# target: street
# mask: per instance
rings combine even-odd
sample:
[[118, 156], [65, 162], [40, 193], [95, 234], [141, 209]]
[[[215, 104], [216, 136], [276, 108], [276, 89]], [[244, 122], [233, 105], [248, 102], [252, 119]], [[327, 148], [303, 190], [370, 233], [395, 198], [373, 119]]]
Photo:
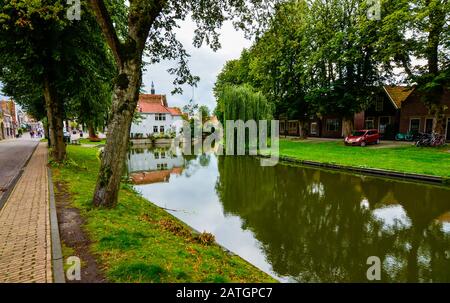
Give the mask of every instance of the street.
[[[10, 184], [18, 174], [31, 154], [38, 143], [40, 139], [31, 139], [28, 134], [24, 134], [23, 138], [5, 140], [0, 142], [0, 201], [2, 201], [2, 197], [8, 189]], [[2, 206], [0, 202], [0, 204], [0, 208]]]

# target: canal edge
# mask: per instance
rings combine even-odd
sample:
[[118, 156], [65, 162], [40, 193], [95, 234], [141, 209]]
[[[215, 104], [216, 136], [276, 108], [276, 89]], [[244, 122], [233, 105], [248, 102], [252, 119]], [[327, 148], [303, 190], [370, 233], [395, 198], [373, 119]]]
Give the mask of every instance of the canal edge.
[[[214, 240], [214, 244], [216, 245], [226, 253], [230, 256], [234, 256], [237, 257], [250, 266], [266, 274], [275, 280], [280, 284], [280, 280], [272, 275], [272, 274], [266, 272], [256, 266], [230, 250], [221, 244]], [[179, 222], [189, 229], [194, 236], [202, 234], [203, 233], [199, 231], [190, 225], [176, 217], [165, 208], [159, 206], [148, 200], [144, 198], [147, 202], [152, 204], [154, 206], [164, 211], [169, 215], [175, 220]]]
[[[367, 168], [347, 166], [343, 165], [319, 162], [307, 160], [303, 160], [285, 156], [280, 156], [279, 159], [283, 162], [290, 163], [299, 164], [311, 167], [327, 168], [332, 170], [366, 174], [367, 175], [386, 177], [393, 179], [400, 179], [412, 181], [420, 181], [424, 183], [429, 183], [446, 186], [450, 185], [450, 179], [444, 177], [429, 175], [400, 172], [388, 170], [372, 168]], [[258, 155], [258, 157], [265, 158], [270, 158], [270, 156], [262, 155]]]

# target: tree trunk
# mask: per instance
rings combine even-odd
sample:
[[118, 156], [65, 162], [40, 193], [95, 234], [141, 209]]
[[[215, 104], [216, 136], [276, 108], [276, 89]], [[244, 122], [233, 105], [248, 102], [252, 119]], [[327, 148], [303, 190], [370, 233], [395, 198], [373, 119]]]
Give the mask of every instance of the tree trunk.
[[116, 62], [118, 73], [114, 89], [108, 125], [108, 137], [104, 150], [93, 200], [94, 206], [114, 207], [117, 202], [120, 183], [125, 162], [132, 120], [137, 104], [141, 82], [141, 69], [143, 52], [151, 27], [162, 11], [167, 2], [163, 0], [153, 1], [151, 5], [145, 1], [130, 1], [128, 20], [128, 35], [123, 44], [118, 37], [112, 19], [103, 0], [90, 0], [89, 2]]
[[94, 196], [93, 202], [95, 206], [108, 207], [114, 207], [117, 202], [120, 183], [124, 166], [129, 140], [129, 136], [132, 120], [137, 104], [141, 82], [141, 72], [140, 70], [141, 62], [140, 57], [124, 62], [124, 66], [119, 73], [114, 89], [110, 119], [108, 125], [108, 138], [104, 150]]
[[299, 131], [299, 135], [300, 139], [307, 139], [308, 135], [308, 130], [307, 125], [308, 127], [308, 122], [306, 121], [301, 121], [300, 119], [299, 124], [300, 129]]
[[48, 77], [45, 77], [44, 82], [44, 98], [45, 98], [50, 140], [52, 149], [52, 155], [55, 161], [61, 162], [65, 159], [66, 153], [66, 146], [64, 140], [64, 133], [63, 116], [62, 105], [58, 101], [57, 95], [55, 90], [52, 86]]
[[445, 130], [446, 116], [447, 106], [442, 104], [432, 104], [430, 110], [430, 114], [434, 115], [433, 128], [433, 132], [437, 134], [444, 135], [445, 135]]
[[353, 119], [343, 118], [342, 122], [343, 122], [342, 132], [342, 136], [345, 137], [351, 134], [353, 130], [354, 126], [354, 122]]
[[89, 134], [89, 138], [97, 138], [96, 131], [94, 126], [93, 123], [90, 123], [88, 129]]

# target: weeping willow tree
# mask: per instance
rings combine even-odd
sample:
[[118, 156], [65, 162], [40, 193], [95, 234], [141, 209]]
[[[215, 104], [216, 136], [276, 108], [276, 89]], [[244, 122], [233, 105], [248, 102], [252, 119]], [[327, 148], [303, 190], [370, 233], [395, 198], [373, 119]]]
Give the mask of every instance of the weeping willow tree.
[[225, 120], [242, 120], [245, 122], [249, 120], [253, 120], [257, 121], [262, 120], [270, 120], [272, 117], [273, 107], [271, 103], [269, 103], [262, 93], [255, 91], [248, 83], [243, 85], [235, 86], [225, 86], [219, 97], [218, 107], [216, 109], [216, 113], [221, 121], [225, 125]]
[[[236, 151], [237, 146], [243, 146], [237, 141], [245, 140], [245, 148], [240, 151], [248, 150], [250, 154], [257, 153], [258, 137], [255, 137], [257, 130], [251, 131], [252, 127], [245, 127], [243, 134], [234, 125], [230, 130], [227, 126], [227, 121], [237, 122], [239, 120], [244, 122], [251, 121], [256, 121], [255, 127], [257, 128], [261, 120], [266, 120], [268, 121], [272, 119], [273, 106], [262, 93], [257, 91], [251, 86], [247, 84], [235, 85], [224, 86], [219, 95], [218, 93], [218, 104], [216, 108], [215, 113], [224, 126], [227, 134], [227, 154], [229, 147], [231, 151]], [[235, 132], [230, 139], [234, 144], [228, 145], [228, 132]], [[270, 128], [268, 127], [268, 134], [270, 137]], [[242, 134], [244, 137], [240, 137]]]

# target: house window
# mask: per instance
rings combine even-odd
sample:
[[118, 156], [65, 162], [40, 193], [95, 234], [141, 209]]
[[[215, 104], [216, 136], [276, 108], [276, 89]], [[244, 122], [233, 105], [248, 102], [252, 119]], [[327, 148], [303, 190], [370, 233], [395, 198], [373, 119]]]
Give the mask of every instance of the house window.
[[165, 121], [166, 119], [166, 114], [161, 113], [157, 113], [155, 116], [155, 120], [158, 121]]
[[161, 159], [165, 159], [166, 157], [166, 153], [165, 152], [161, 152]]
[[153, 132], [156, 133], [158, 132], [158, 126], [153, 126]]
[[326, 127], [327, 131], [332, 132], [336, 132], [340, 130], [340, 123], [339, 119], [327, 119], [326, 122]]
[[158, 152], [154, 152], [154, 157], [155, 159], [159, 159], [160, 157]]
[[380, 134], [384, 134], [388, 125], [390, 124], [390, 117], [388, 116], [383, 116], [379, 118], [379, 132]]
[[164, 133], [164, 126], [160, 126], [160, 133]]
[[318, 123], [316, 122], [312, 122], [310, 126], [310, 134], [313, 135], [318, 135]]
[[368, 117], [367, 119], [366, 117], [365, 124], [365, 128], [368, 129], [374, 129], [375, 127], [374, 122], [374, 118], [372, 117]]
[[383, 110], [383, 98], [377, 98], [376, 100], [376, 104], [375, 109], [377, 112], [382, 112]]
[[417, 133], [419, 132], [420, 126], [420, 119], [418, 118], [412, 118], [414, 119], [410, 119], [410, 129], [409, 127], [410, 132]]
[[428, 118], [427, 120], [426, 118], [425, 129], [425, 133], [431, 134], [433, 130], [433, 118]]
[[168, 166], [167, 163], [160, 163], [162, 164], [157, 164], [157, 169], [160, 170], [167, 170]]

